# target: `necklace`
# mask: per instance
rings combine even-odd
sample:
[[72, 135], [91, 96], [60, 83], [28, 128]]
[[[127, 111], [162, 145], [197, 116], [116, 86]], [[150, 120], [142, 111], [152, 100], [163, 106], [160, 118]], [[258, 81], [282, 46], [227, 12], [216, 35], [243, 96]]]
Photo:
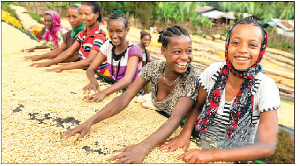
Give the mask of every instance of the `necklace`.
[[165, 75], [165, 70], [163, 74], [164, 81], [166, 85], [171, 86], [178, 80], [180, 76], [179, 76], [170, 84], [166, 82]]

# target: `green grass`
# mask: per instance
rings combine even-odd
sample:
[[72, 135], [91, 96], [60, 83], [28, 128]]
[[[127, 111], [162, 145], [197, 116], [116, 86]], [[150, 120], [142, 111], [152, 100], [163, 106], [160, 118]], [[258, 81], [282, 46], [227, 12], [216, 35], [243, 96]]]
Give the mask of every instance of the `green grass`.
[[277, 42], [270, 42], [269, 44], [268, 42], [268, 47], [273, 48], [279, 49], [284, 51], [293, 52], [294, 52], [295, 48], [293, 47], [295, 46], [287, 42], [279, 42], [281, 43]]

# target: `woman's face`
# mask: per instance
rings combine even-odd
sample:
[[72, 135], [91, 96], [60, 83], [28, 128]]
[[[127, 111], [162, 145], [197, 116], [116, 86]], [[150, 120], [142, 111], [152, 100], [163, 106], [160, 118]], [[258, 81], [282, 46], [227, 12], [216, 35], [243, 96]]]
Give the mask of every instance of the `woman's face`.
[[141, 40], [141, 44], [145, 47], [148, 47], [150, 45], [151, 39], [149, 35], [144, 36]]
[[44, 22], [45, 28], [50, 29], [52, 29], [53, 25], [53, 20], [51, 15], [49, 14], [45, 14], [44, 17]]
[[95, 14], [91, 6], [87, 5], [88, 4], [83, 4], [81, 7], [80, 13], [81, 17], [82, 20], [85, 27], [89, 27], [95, 25], [96, 21], [97, 23], [97, 19], [99, 15], [98, 11], [97, 14], [96, 12]]
[[83, 21], [82, 20], [79, 14], [79, 11], [80, 9], [73, 7], [72, 7], [68, 9], [67, 16], [69, 22], [72, 28], [76, 28], [80, 27]]
[[233, 66], [236, 70], [243, 71], [251, 67], [256, 61], [259, 55], [261, 49], [262, 39], [262, 32], [260, 28], [259, 27], [248, 24], [240, 24], [233, 28], [230, 38], [230, 41], [228, 47], [228, 57]]
[[162, 55], [164, 55], [166, 59], [168, 67], [170, 67], [177, 73], [184, 73], [187, 69], [187, 68], [192, 61], [193, 56], [192, 51], [192, 43], [191, 39], [187, 36], [183, 35], [179, 36], [175, 36], [173, 35], [170, 39], [170, 41], [167, 46], [167, 48], [161, 47]]
[[126, 40], [126, 36], [129, 30], [129, 28], [126, 28], [124, 22], [120, 19], [116, 19], [114, 20], [110, 20], [107, 26], [107, 31], [108, 29], [109, 36], [112, 41], [113, 45], [117, 47], [118, 46], [122, 45]]

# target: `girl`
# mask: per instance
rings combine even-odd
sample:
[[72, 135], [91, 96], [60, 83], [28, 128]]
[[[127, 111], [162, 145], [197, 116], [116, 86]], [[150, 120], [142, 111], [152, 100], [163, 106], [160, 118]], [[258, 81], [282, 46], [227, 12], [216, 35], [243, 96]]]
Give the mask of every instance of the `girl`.
[[[141, 31], [140, 33], [141, 35], [139, 47], [140, 46], [142, 50], [143, 61], [142, 62], [142, 67], [144, 67], [147, 63], [152, 61], [150, 56], [150, 52], [147, 50], [146, 49], [147, 45], [148, 47], [151, 41], [151, 37], [150, 33], [149, 33], [145, 31]], [[149, 92], [149, 85], [151, 84], [147, 84], [143, 89], [143, 94], [148, 94]]]
[[[178, 159], [182, 159], [187, 163], [208, 163], [214, 161], [248, 161], [263, 158], [274, 153], [277, 141], [277, 109], [280, 108], [280, 102], [279, 91], [276, 84], [271, 78], [260, 72], [259, 62], [261, 61], [267, 45], [267, 36], [266, 32], [259, 22], [251, 17], [247, 17], [238, 21], [229, 29], [226, 41], [226, 50], [225, 52], [226, 62], [218, 62], [213, 64], [204, 71], [200, 77], [200, 86], [197, 106], [188, 117], [185, 125], [180, 135], [172, 140], [160, 147], [161, 150], [169, 148], [169, 151], [173, 151], [179, 147], [186, 151], [188, 147], [190, 137], [196, 120], [195, 130], [199, 133], [201, 150], [197, 149], [193, 149], [179, 156]], [[256, 130], [258, 135], [256, 136]]]
[[[52, 58], [58, 57], [57, 56], [68, 48], [72, 46], [79, 34], [84, 28], [84, 26], [81, 18], [79, 14], [81, 6], [80, 4], [75, 4], [68, 9], [67, 17], [70, 24], [72, 28], [72, 30], [63, 35], [63, 41], [60, 47], [52, 51], [41, 55], [36, 55], [23, 57], [25, 58], [25, 60], [29, 59], [33, 61], [37, 61], [41, 59]], [[76, 51], [73, 55], [66, 60], [67, 62], [71, 62], [77, 60], [78, 58], [78, 51]], [[44, 67], [45, 63], [34, 63], [30, 66]]]
[[[52, 69], [47, 69], [47, 71], [60, 72], [63, 70], [80, 69], [84, 69], [88, 68], [90, 64], [96, 56], [98, 52], [100, 47], [105, 43], [106, 39], [106, 35], [104, 31], [100, 28], [97, 21], [101, 21], [101, 16], [100, 7], [97, 2], [83, 2], [80, 10], [80, 14], [84, 25], [86, 27], [79, 35], [76, 40], [78, 42], [74, 42], [72, 46], [52, 60], [46, 62], [45, 66], [51, 66], [51, 65], [63, 62], [71, 56], [72, 56], [77, 49], [79, 52], [77, 60], [81, 60], [76, 62], [68, 64]], [[102, 73], [104, 73], [106, 69], [106, 64], [104, 63], [99, 66], [98, 70]]]
[[142, 31], [140, 32], [141, 36], [140, 38], [140, 42], [139, 46], [141, 47], [142, 51], [143, 60], [142, 67], [144, 67], [147, 63], [152, 61], [150, 56], [150, 52], [147, 50], [146, 49], [147, 45], [148, 47], [151, 41], [151, 37], [150, 33], [145, 32], [147, 31]]
[[[138, 71], [138, 63], [142, 61], [141, 49], [138, 45], [133, 43], [126, 40], [126, 36], [129, 32], [128, 21], [125, 15], [122, 11], [118, 10], [111, 14], [107, 22], [107, 29], [109, 34], [110, 40], [105, 43], [101, 48], [97, 56], [90, 66], [87, 70], [87, 76], [90, 81], [88, 85], [83, 88], [84, 93], [88, 93], [89, 94], [91, 90], [94, 90], [95, 94], [88, 96], [83, 97], [89, 100], [98, 102], [103, 100], [107, 96], [126, 87], [129, 84], [137, 77]], [[95, 71], [97, 68], [107, 57], [107, 68], [109, 72], [109, 76], [117, 82], [110, 87], [100, 91], [98, 82], [95, 77]]]
[[44, 21], [45, 27], [47, 30], [44, 35], [42, 41], [40, 41], [38, 45], [34, 47], [27, 50], [29, 52], [34, 52], [35, 49], [44, 49], [49, 48], [52, 50], [58, 48], [61, 44], [63, 40], [62, 37], [67, 31], [67, 29], [66, 29], [61, 26], [61, 21], [60, 14], [54, 11], [46, 11], [44, 17]]
[[199, 85], [196, 78], [199, 73], [195, 70], [191, 63], [193, 57], [192, 52], [192, 41], [186, 30], [178, 26], [170, 27], [161, 33], [158, 41], [162, 43], [161, 51], [166, 60], [157, 60], [146, 65], [139, 73], [139, 75], [129, 88], [119, 96], [115, 98], [100, 111], [90, 119], [71, 130], [65, 132], [62, 136], [62, 138], [68, 138], [80, 132], [79, 138], [84, 137], [88, 132], [93, 124], [97, 123], [107, 118], [115, 115], [127, 107], [130, 102], [143, 87], [151, 81], [152, 91], [152, 101], [159, 111], [163, 111], [171, 117], [154, 133], [137, 145], [130, 146], [120, 150], [124, 152], [110, 159], [109, 161], [119, 160], [114, 163], [141, 163], [145, 156], [155, 147], [171, 135], [178, 127], [183, 118], [185, 117], [197, 98], [197, 94]]

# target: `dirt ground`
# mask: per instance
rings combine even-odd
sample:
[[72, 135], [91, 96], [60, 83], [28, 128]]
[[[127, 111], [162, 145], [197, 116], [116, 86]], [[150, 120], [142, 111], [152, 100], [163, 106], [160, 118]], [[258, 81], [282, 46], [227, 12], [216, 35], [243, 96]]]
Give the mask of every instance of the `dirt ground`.
[[[109, 96], [104, 101], [99, 103], [89, 102], [82, 100], [83, 94], [82, 89], [88, 82], [84, 70], [79, 70], [64, 71], [61, 73], [46, 72], [45, 68], [33, 68], [28, 66], [33, 62], [23, 60], [22, 58], [27, 55], [41, 54], [50, 50], [38, 50], [33, 53], [21, 52], [22, 49], [34, 46], [37, 42], [31, 39], [23, 33], [15, 28], [7, 24], [2, 22], [2, 163], [107, 163], [107, 159], [118, 153], [115, 150], [138, 143], [155, 131], [162, 124], [166, 121], [165, 117], [160, 115], [156, 111], [143, 108], [140, 103], [132, 101], [126, 110], [115, 116], [97, 124], [92, 127], [88, 135], [80, 141], [76, 141], [76, 137], [66, 140], [61, 140], [60, 136], [67, 128], [75, 126], [92, 116], [120, 93], [116, 93]], [[143, 161], [145, 163], [183, 163], [183, 161], [179, 161], [175, 158], [183, 152], [180, 149], [172, 153], [162, 152], [155, 147]], [[278, 110], [278, 122], [289, 127], [294, 128], [294, 104], [290, 103], [282, 102], [282, 108]], [[170, 138], [177, 136], [181, 130], [180, 126]], [[109, 85], [99, 81], [101, 89]], [[190, 148], [197, 148], [196, 144], [191, 142]]]

